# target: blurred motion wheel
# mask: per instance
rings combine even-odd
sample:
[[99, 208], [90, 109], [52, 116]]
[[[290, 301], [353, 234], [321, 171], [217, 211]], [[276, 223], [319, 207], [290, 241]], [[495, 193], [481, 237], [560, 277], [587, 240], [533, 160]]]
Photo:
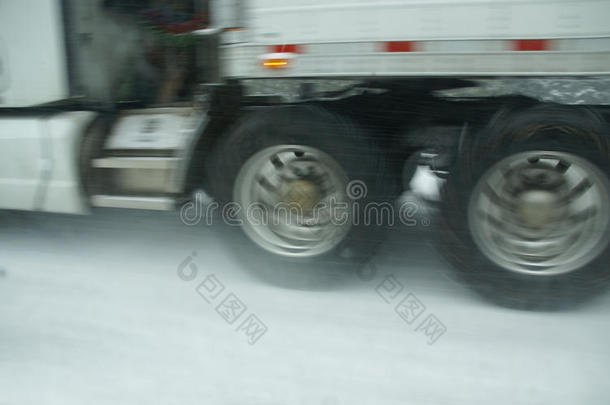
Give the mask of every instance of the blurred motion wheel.
[[351, 202], [347, 195], [348, 177], [340, 165], [331, 157], [318, 149], [301, 145], [278, 145], [263, 149], [247, 160], [240, 170], [234, 185], [233, 199], [241, 208], [244, 231], [257, 245], [274, 254], [292, 257], [311, 257], [328, 252], [345, 238], [351, 227]]
[[471, 159], [463, 158], [458, 161], [443, 191], [440, 238], [443, 253], [476, 289], [492, 299], [511, 306], [539, 308], [553, 308], [573, 303], [602, 290], [608, 283], [610, 268], [609, 264], [610, 218], [609, 146], [606, 122], [590, 109], [548, 105], [540, 105], [523, 111], [502, 111], [493, 118], [488, 126], [478, 133], [474, 142]]
[[490, 168], [479, 179], [471, 195], [468, 213], [469, 227], [475, 243], [482, 253], [497, 265], [514, 272], [537, 276], [557, 275], [577, 270], [597, 258], [608, 243], [610, 188], [604, 174], [594, 165], [574, 154], [552, 151], [530, 151], [510, 155]]
[[290, 274], [298, 273], [311, 278], [313, 273], [329, 273], [357, 270], [357, 265], [371, 257], [382, 238], [386, 218], [365, 218], [365, 206], [370, 202], [387, 201], [394, 197], [396, 187], [389, 179], [383, 155], [369, 136], [352, 120], [319, 107], [307, 105], [266, 108], [245, 114], [226, 136], [221, 139], [208, 162], [207, 171], [211, 194], [222, 204], [237, 204], [237, 216], [244, 234], [258, 249], [252, 251], [246, 247], [237, 253], [268, 280], [275, 283], [303, 285], [304, 280], [295, 280]]

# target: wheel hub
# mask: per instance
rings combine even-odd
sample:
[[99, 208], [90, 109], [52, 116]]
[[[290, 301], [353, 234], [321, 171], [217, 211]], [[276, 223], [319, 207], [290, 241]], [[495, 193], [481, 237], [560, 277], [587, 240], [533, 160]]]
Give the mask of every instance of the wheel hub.
[[[294, 145], [277, 145], [259, 151], [244, 163], [237, 177], [234, 187], [234, 199], [241, 207], [243, 230], [256, 244], [273, 253], [285, 256], [298, 257], [310, 257], [322, 254], [332, 249], [345, 238], [351, 227], [349, 210], [342, 212], [348, 216], [345, 221], [334, 222], [334, 218], [343, 218], [335, 211], [344, 206], [349, 207], [350, 201], [347, 197], [346, 190], [348, 179], [343, 169], [327, 154], [319, 150], [308, 146]], [[257, 215], [248, 215], [248, 207], [257, 207]]]
[[518, 198], [519, 202], [517, 212], [518, 216], [525, 225], [532, 228], [542, 228], [556, 222], [565, 211], [558, 203], [557, 194], [544, 190], [537, 190], [533, 189], [521, 193]]
[[306, 180], [295, 180], [288, 182], [283, 186], [283, 190], [281, 198], [282, 202], [289, 204], [296, 204], [304, 214], [311, 213], [316, 205], [321, 200], [321, 193], [319, 187], [314, 182]]
[[579, 156], [564, 152], [552, 151], [529, 151], [512, 155], [502, 160], [487, 170], [478, 182], [471, 196], [468, 212], [469, 225], [475, 244], [488, 259], [506, 269], [519, 273], [538, 275], [555, 275], [577, 270], [593, 260], [606, 248], [610, 237], [610, 185], [606, 175], [597, 167]]
[[508, 180], [515, 196], [517, 217], [523, 225], [535, 229], [540, 229], [551, 226], [567, 213], [561, 202], [560, 194], [565, 193], [566, 181], [561, 173], [556, 170], [551, 164], [535, 161], [513, 171]]

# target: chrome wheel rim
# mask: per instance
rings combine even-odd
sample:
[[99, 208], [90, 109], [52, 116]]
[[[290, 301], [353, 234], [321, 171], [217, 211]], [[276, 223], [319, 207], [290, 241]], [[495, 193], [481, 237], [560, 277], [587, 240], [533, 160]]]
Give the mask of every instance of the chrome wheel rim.
[[610, 189], [608, 178], [600, 169], [581, 157], [569, 153], [554, 151], [528, 151], [509, 156], [493, 166], [482, 176], [471, 195], [468, 211], [469, 225], [475, 244], [487, 258], [503, 268], [517, 273], [542, 276], [562, 274], [578, 270], [598, 257], [608, 245], [610, 229]]
[[348, 179], [346, 173], [336, 161], [327, 154], [315, 148], [297, 145], [278, 145], [261, 150], [246, 161], [240, 170], [235, 183], [233, 192], [234, 200], [239, 206], [239, 215], [242, 227], [247, 236], [264, 249], [278, 255], [294, 257], [310, 257], [326, 253], [338, 245], [346, 236], [351, 226], [351, 205], [346, 193]]

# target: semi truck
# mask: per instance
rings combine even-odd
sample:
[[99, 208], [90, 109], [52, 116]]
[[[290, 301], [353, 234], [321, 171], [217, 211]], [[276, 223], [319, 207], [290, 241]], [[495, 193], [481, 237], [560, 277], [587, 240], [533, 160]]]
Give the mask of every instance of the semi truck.
[[79, 214], [94, 213], [97, 207], [151, 210], [183, 210], [193, 204], [196, 192], [203, 190], [221, 204], [220, 211], [238, 224], [249, 242], [284, 271], [306, 272], [308, 268], [355, 267], [369, 259], [382, 235], [400, 212], [394, 201], [405, 190], [417, 166], [426, 166], [442, 183], [436, 226], [439, 249], [460, 275], [478, 291], [508, 304], [536, 306], [582, 299], [602, 290], [610, 274], [610, 108], [604, 98], [588, 103], [578, 95], [555, 101], [518, 92], [478, 95], [469, 90], [515, 78], [526, 88], [540, 78], [557, 79], [576, 88], [585, 82], [603, 94], [610, 68], [610, 0], [348, 0], [336, 3], [319, 0], [186, 0], [182, 1], [42, 0], [0, 1], [0, 209]]

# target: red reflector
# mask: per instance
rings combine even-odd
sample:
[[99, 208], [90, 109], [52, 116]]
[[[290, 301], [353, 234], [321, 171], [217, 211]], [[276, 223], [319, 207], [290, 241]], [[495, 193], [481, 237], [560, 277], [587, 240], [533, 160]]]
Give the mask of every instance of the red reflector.
[[413, 41], [393, 41], [391, 42], [385, 42], [385, 47], [384, 52], [412, 52], [416, 51], [416, 43]]
[[549, 40], [539, 39], [534, 40], [517, 40], [513, 41], [513, 50], [518, 51], [546, 51], [551, 49], [550, 42]]
[[290, 44], [287, 44], [283, 45], [277, 45], [271, 46], [269, 50], [271, 54], [272, 53], [295, 53], [297, 54], [302, 53], [303, 50], [301, 45]]

